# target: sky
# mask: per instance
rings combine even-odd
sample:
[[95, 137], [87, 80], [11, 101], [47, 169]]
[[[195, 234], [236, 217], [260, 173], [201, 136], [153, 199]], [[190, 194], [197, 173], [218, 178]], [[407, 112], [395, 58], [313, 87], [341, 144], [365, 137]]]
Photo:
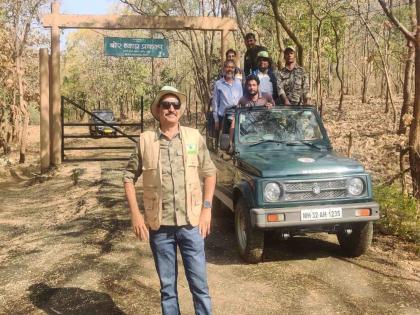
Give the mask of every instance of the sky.
[[107, 14], [112, 5], [120, 2], [116, 0], [61, 0], [61, 10], [60, 8], [61, 13], [74, 14]]
[[[114, 5], [120, 2], [117, 0], [60, 0], [60, 12], [64, 14], [99, 14], [97, 15], [107, 14]], [[65, 49], [68, 34], [75, 30], [64, 30], [63, 35], [61, 39], [61, 50]]]

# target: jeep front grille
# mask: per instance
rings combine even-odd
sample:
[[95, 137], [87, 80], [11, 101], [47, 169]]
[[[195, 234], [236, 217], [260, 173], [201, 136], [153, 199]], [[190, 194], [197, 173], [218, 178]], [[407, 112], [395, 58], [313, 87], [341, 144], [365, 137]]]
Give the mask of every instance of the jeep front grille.
[[285, 197], [285, 201], [295, 201], [314, 200], [333, 199], [344, 198], [348, 196], [347, 191], [346, 179], [336, 179], [334, 180], [324, 180], [312, 181], [296, 182], [296, 181], [284, 183]]

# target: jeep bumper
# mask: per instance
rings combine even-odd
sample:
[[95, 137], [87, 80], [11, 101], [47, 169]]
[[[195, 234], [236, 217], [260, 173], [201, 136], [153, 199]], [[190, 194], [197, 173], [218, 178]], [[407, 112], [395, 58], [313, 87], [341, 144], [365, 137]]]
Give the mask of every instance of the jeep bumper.
[[[252, 226], [260, 228], [300, 227], [306, 227], [324, 225], [335, 225], [345, 223], [374, 221], [379, 219], [379, 205], [375, 202], [367, 202], [365, 203], [333, 204], [327, 205], [303, 206], [287, 208], [255, 208], [251, 209], [251, 222]], [[330, 218], [328, 215], [323, 217], [321, 215], [332, 211], [341, 213], [341, 217]], [[313, 214], [317, 218], [311, 218], [309, 215]], [[370, 208], [370, 212], [366, 210]]]

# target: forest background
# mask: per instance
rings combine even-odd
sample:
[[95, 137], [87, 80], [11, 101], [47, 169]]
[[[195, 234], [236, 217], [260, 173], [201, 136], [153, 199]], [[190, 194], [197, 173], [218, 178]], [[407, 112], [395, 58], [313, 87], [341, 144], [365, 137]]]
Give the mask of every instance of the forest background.
[[[376, 198], [380, 202], [383, 215], [380, 225], [381, 231], [398, 235], [410, 241], [420, 242], [420, 128], [419, 124], [420, 92], [420, 0], [299, 0], [293, 1], [279, 0], [155, 0], [116, 0], [111, 13], [174, 16], [214, 16], [236, 18], [240, 30], [229, 36], [228, 47], [239, 51], [238, 63], [241, 65], [245, 48], [242, 37], [248, 32], [255, 33], [259, 43], [267, 47], [276, 68], [283, 67], [283, 49], [290, 44], [297, 48], [299, 62], [308, 72], [313, 103], [321, 113], [333, 138], [340, 132], [336, 145], [344, 153], [359, 158], [373, 174]], [[69, 34], [62, 53], [61, 66], [61, 93], [89, 109], [111, 107], [121, 120], [138, 120], [139, 100], [144, 95], [146, 108], [161, 85], [175, 85], [188, 95], [188, 118], [197, 104], [202, 124], [211, 98], [212, 84], [220, 69], [220, 36], [219, 32], [138, 30], [132, 31], [78, 30]], [[49, 46], [49, 34], [41, 26], [40, 17], [49, 11], [50, 0], [0, 0], [0, 167], [9, 167], [15, 163], [26, 163], [28, 125], [39, 123], [39, 90], [38, 49]], [[170, 42], [170, 59], [134, 58], [118, 58], [103, 56], [103, 36], [168, 38]], [[71, 120], [86, 120], [82, 112], [66, 111], [65, 118]], [[374, 126], [370, 125], [372, 108], [386, 125]], [[357, 137], [363, 135], [369, 140], [363, 149], [357, 150]], [[348, 114], [355, 110], [363, 117], [363, 124]], [[371, 159], [359, 154], [364, 150], [370, 152]], [[13, 152], [18, 152], [18, 159], [12, 160]]]

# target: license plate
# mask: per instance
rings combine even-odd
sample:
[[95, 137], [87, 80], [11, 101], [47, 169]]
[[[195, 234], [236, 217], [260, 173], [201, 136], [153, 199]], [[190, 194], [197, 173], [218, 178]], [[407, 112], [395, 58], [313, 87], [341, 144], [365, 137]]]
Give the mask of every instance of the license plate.
[[105, 128], [104, 133], [112, 133], [112, 129], [106, 129]]
[[342, 208], [338, 207], [333, 208], [308, 209], [302, 210], [301, 211], [301, 221], [324, 220], [340, 218], [342, 218]]

